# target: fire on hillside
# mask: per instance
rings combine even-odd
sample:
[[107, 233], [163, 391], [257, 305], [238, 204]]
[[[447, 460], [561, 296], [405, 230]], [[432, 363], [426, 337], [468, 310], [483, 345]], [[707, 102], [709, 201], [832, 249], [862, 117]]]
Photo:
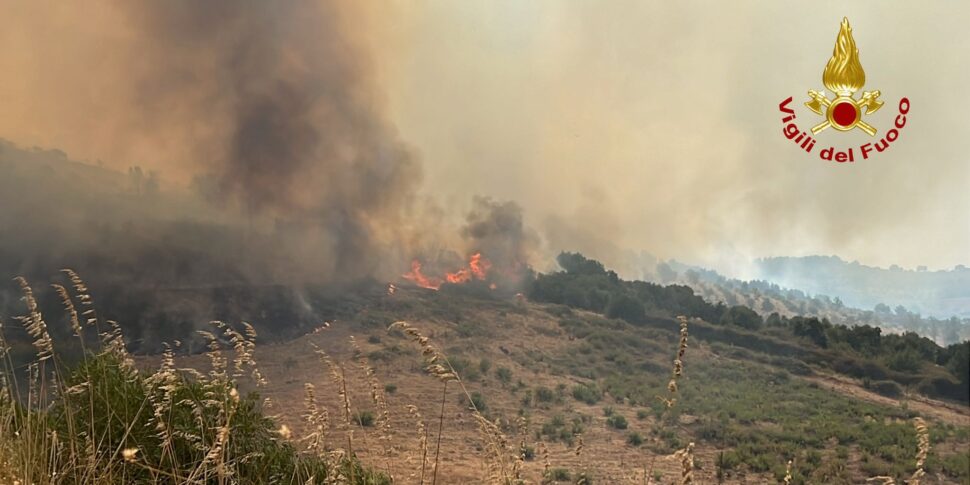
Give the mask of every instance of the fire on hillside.
[[[422, 263], [418, 258], [412, 261], [410, 271], [401, 276], [408, 280], [420, 287], [438, 291], [444, 283], [461, 284], [474, 280], [488, 281], [492, 263], [479, 252], [470, 255], [466, 266], [452, 272], [446, 272], [440, 277], [423, 274]], [[491, 289], [496, 289], [496, 284], [492, 282], [488, 284]]]

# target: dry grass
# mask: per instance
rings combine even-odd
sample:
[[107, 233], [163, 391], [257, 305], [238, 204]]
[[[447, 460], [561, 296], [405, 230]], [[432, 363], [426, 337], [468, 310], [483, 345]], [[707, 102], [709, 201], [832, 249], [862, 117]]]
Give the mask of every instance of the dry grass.
[[[176, 367], [174, 349], [166, 345], [158, 370], [146, 374], [136, 369], [124, 346], [119, 325], [96, 318], [85, 283], [73, 271], [66, 271], [75, 294], [62, 285], [53, 285], [67, 314], [72, 334], [85, 345], [82, 315], [88, 326], [107, 329], [73, 372], [65, 373], [29, 282], [17, 277], [27, 312], [18, 318], [32, 339], [36, 358], [26, 365], [26, 395], [22, 394], [8, 345], [0, 333], [2, 365], [0, 396], [0, 483], [24, 484], [141, 483], [215, 484], [242, 483], [382, 483], [388, 480], [347, 459], [353, 452], [337, 453], [311, 446], [299, 453], [290, 443], [292, 434], [285, 425], [277, 429], [271, 420], [262, 416], [254, 399], [242, 396], [238, 388], [244, 378], [255, 388], [267, 384], [253, 358], [256, 334], [252, 327], [244, 323], [242, 333], [219, 321], [212, 324], [231, 345], [233, 357], [231, 368], [215, 333], [202, 332], [208, 343], [209, 374]], [[292, 441], [323, 441], [312, 436]], [[318, 411], [311, 421], [325, 422]]]
[[[28, 313], [19, 319], [32, 338], [37, 359], [27, 367], [27, 392], [22, 395], [1, 333], [4, 369], [0, 402], [0, 483], [259, 483], [275, 472], [276, 483], [379, 483], [383, 481], [424, 484], [450, 483], [441, 475], [441, 444], [452, 421], [445, 421], [449, 390], [461, 394], [477, 431], [483, 466], [479, 482], [502, 484], [534, 483], [524, 478], [530, 421], [521, 416], [513, 423], [490, 418], [477, 404], [459, 372], [438, 345], [422, 331], [407, 322], [395, 322], [388, 330], [399, 330], [419, 347], [423, 371], [438, 382], [441, 401], [434, 403], [438, 426], [434, 435], [416, 404], [404, 404], [397, 415], [365, 351], [352, 336], [349, 341], [350, 360], [340, 361], [315, 345], [313, 351], [331, 381], [327, 394], [336, 396], [338, 416], [334, 424], [315, 384], [303, 383], [302, 433], [269, 420], [254, 422], [252, 413], [258, 403], [240, 395], [240, 385], [259, 389], [269, 384], [255, 361], [255, 329], [244, 323], [241, 331], [223, 322], [213, 322], [213, 332], [200, 332], [207, 343], [208, 372], [176, 367], [177, 342], [165, 347], [156, 372], [140, 374], [125, 350], [119, 325], [97, 318], [86, 286], [77, 274], [67, 271], [71, 286], [55, 285], [72, 332], [84, 344], [84, 327], [98, 327], [100, 339], [88, 355], [109, 358], [121, 389], [139, 389], [144, 398], [125, 409], [96, 408], [101, 368], [89, 369], [86, 381], [76, 381], [62, 373], [47, 326], [27, 281], [18, 278]], [[688, 340], [688, 319], [678, 316], [680, 331], [666, 396], [658, 396], [664, 410], [657, 425], [677, 427], [666, 421], [667, 412], [677, 405]], [[251, 465], [265, 459], [266, 450], [239, 451], [240, 441], [246, 440], [243, 429], [258, 427], [261, 439], [275, 447], [273, 453], [292, 453], [292, 466], [282, 466], [289, 474], [279, 474], [280, 464]], [[597, 482], [582, 433], [570, 450], [574, 484]], [[679, 484], [695, 483], [695, 442], [689, 443], [669, 456], [679, 469]], [[929, 435], [924, 421], [915, 419], [918, 440], [917, 469], [907, 483], [919, 484], [929, 449]], [[543, 481], [550, 481], [557, 466], [546, 442], [535, 442]], [[626, 480], [636, 483], [654, 483], [654, 460], [639, 473], [631, 462]], [[95, 413], [117, 414], [120, 420], [113, 436], [97, 425]], [[376, 410], [375, 426], [369, 430], [357, 417], [361, 401]], [[364, 450], [381, 475], [359, 467], [353, 459]], [[46, 411], [58, 406], [63, 426], [55, 425]], [[792, 460], [787, 461], [783, 483], [792, 483]], [[150, 432], [137, 429], [142, 415], [147, 416]], [[409, 419], [408, 425], [393, 426], [394, 415]], [[869, 480], [894, 483], [891, 477], [875, 477]], [[188, 385], [200, 392], [187, 397]], [[330, 331], [328, 323], [313, 333]], [[517, 434], [514, 445], [507, 433]], [[403, 438], [394, 431], [407, 429]], [[360, 399], [362, 388], [369, 399]], [[393, 459], [403, 453], [405, 461]]]

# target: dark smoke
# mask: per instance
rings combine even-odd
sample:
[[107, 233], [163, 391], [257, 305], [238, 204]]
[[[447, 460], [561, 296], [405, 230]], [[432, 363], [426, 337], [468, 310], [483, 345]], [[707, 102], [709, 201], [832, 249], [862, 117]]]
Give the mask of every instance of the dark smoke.
[[[26, 149], [0, 140], [0, 222], [6, 231], [0, 241], [0, 277], [26, 276], [56, 316], [56, 302], [47, 285], [65, 267], [76, 269], [90, 284], [97, 303], [112, 317], [131, 327], [129, 337], [148, 350], [162, 341], [186, 337], [180, 330], [213, 319], [246, 319], [260, 326], [313, 323], [314, 304], [297, 303], [308, 286], [398, 276], [406, 264], [407, 245], [416, 241], [415, 198], [421, 167], [388, 123], [365, 45], [354, 30], [355, 4], [348, 2], [193, 1], [118, 2], [110, 10], [99, 4], [88, 25], [82, 17], [70, 24], [77, 30], [59, 34], [66, 45], [90, 32], [105, 33], [76, 56], [46, 55], [37, 72], [64, 74], [64, 87], [74, 90], [63, 108], [85, 133], [107, 132], [118, 153], [131, 156], [109, 162], [109, 167], [148, 166], [127, 171], [76, 162], [59, 150]], [[21, 313], [15, 284], [0, 285], [0, 317]], [[55, 31], [53, 3], [29, 16], [40, 32]], [[92, 95], [101, 101], [92, 108], [77, 86], [97, 86]], [[88, 59], [83, 72], [71, 68], [78, 56]]]
[[514, 201], [498, 202], [486, 197], [475, 197], [473, 207], [467, 216], [466, 223], [462, 230], [462, 234], [472, 252], [481, 252], [501, 269], [520, 271], [532, 260], [539, 249], [540, 241], [538, 234], [524, 223], [522, 208]]
[[332, 272], [361, 274], [375, 270], [379, 243], [375, 232], [398, 225], [420, 179], [420, 168], [384, 119], [365, 51], [352, 34], [346, 11], [350, 4], [330, 2], [174, 1], [118, 4], [138, 33], [138, 54], [142, 59], [134, 91], [142, 102], [136, 115], [143, 129], [165, 131], [169, 124], [191, 124], [207, 126], [207, 134], [195, 142], [192, 172], [211, 177], [208, 196], [242, 212], [250, 219], [283, 221], [284, 225], [311, 226], [321, 254], [328, 256]]

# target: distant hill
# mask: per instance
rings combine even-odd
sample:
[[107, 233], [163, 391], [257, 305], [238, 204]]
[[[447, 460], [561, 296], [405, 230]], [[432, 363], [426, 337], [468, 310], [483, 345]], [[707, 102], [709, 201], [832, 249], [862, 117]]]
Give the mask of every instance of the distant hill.
[[879, 304], [902, 305], [909, 312], [937, 318], [970, 317], [970, 268], [961, 264], [950, 270], [927, 271], [922, 268], [915, 270], [907, 270], [894, 265], [887, 269], [863, 265], [856, 261], [848, 262], [834, 256], [809, 256], [805, 257], [779, 257], [758, 259], [755, 264], [760, 278], [791, 288], [797, 288], [807, 292], [838, 297], [847, 305], [864, 309], [873, 309]]
[[[893, 301], [862, 308], [847, 302], [840, 296], [812, 291], [800, 286], [788, 286], [775, 280], [744, 280], [729, 278], [715, 271], [670, 260], [659, 264], [655, 279], [664, 283], [678, 283], [688, 285], [707, 300], [732, 305], [745, 305], [765, 317], [777, 312], [781, 316], [813, 316], [849, 326], [864, 325], [876, 326], [890, 333], [914, 332], [932, 339], [943, 346], [970, 339], [970, 318], [953, 316], [941, 318], [923, 315]], [[957, 269], [949, 272], [951, 278], [966, 270]], [[962, 288], [954, 291], [966, 291]]]

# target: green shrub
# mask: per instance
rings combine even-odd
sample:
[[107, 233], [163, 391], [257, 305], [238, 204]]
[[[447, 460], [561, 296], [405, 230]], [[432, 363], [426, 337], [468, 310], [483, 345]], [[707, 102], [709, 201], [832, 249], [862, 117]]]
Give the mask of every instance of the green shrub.
[[[41, 442], [22, 441], [31, 435], [42, 437], [56, 431], [64, 446], [46, 456], [33, 454], [36, 466], [20, 468], [28, 475], [21, 477], [32, 483], [47, 483], [52, 469], [67, 483], [147, 483], [155, 481], [159, 469], [179, 483], [200, 472], [215, 477], [215, 464], [207, 457], [221, 429], [228, 429], [227, 444], [219, 458], [238, 483], [289, 482], [295, 479], [302, 483], [313, 477], [312, 483], [324, 483], [337, 465], [345, 476], [355, 476], [354, 484], [390, 483], [385, 476], [363, 469], [354, 459], [331, 464], [322, 458], [298, 453], [292, 445], [278, 437], [276, 423], [261, 414], [259, 397], [254, 394], [240, 396], [233, 381], [204, 375], [189, 377], [173, 370], [147, 376], [135, 371], [112, 350], [93, 357], [87, 357], [62, 384], [76, 391], [61, 394], [48, 410], [19, 409], [16, 413], [32, 418], [21, 422], [37, 428], [21, 434], [19, 448], [40, 450]], [[131, 461], [122, 460], [117, 454], [123, 449], [137, 450]], [[167, 441], [157, 425], [157, 419], [162, 419], [171, 434]], [[153, 403], [160, 404], [164, 418], [155, 418]], [[94, 446], [89, 446], [85, 436], [98, 436]], [[70, 449], [88, 450], [72, 459]]]
[[618, 318], [633, 323], [638, 323], [643, 321], [645, 317], [645, 309], [643, 303], [637, 299], [624, 294], [615, 294], [610, 299], [605, 311], [607, 318]]
[[555, 394], [552, 390], [544, 386], [540, 386], [535, 389], [534, 395], [537, 401], [546, 403], [551, 402], [556, 398]]
[[637, 432], [630, 432], [627, 436], [627, 443], [633, 446], [639, 446], [643, 444], [644, 440], [643, 436]]
[[365, 410], [356, 413], [354, 417], [354, 421], [359, 425], [366, 427], [370, 427], [374, 425], [375, 419], [373, 412]]
[[569, 482], [571, 479], [571, 475], [568, 469], [562, 468], [551, 468], [547, 473], [547, 479], [556, 482]]
[[620, 430], [627, 429], [628, 423], [625, 417], [618, 414], [616, 414], [609, 417], [606, 421], [608, 426]]
[[903, 388], [897, 383], [893, 381], [884, 380], [878, 381], [870, 382], [868, 387], [873, 391], [884, 396], [896, 398], [903, 395]]
[[488, 408], [484, 397], [479, 391], [474, 391], [470, 393], [471, 402], [468, 401], [468, 397], [463, 394], [460, 396], [459, 403], [470, 407], [472, 406], [480, 412], [485, 413]]
[[602, 394], [600, 390], [594, 385], [578, 384], [572, 388], [572, 394], [575, 399], [590, 405], [595, 404], [601, 400]]
[[502, 384], [507, 384], [511, 382], [512, 378], [512, 374], [511, 370], [505, 367], [498, 367], [496, 370], [496, 376]]
[[472, 381], [472, 382], [477, 381], [482, 377], [478, 365], [474, 365], [470, 360], [460, 357], [451, 357], [448, 362], [463, 380]]
[[482, 358], [479, 363], [479, 369], [480, 371], [483, 375], [487, 375], [489, 371], [491, 368], [491, 361], [486, 358]]
[[394, 394], [397, 390], [397, 385], [388, 383], [384, 387], [384, 389], [385, 393], [390, 394]]

